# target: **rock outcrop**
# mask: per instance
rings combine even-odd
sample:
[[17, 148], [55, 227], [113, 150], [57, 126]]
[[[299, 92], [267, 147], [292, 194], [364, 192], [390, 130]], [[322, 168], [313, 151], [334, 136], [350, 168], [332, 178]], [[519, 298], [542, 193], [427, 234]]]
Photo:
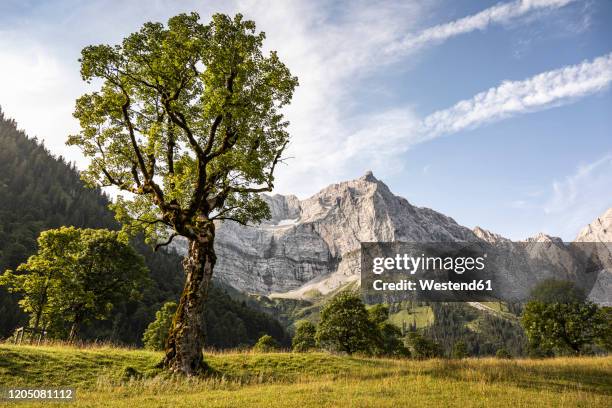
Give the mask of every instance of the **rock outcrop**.
[[612, 294], [612, 207], [603, 214], [588, 225], [579, 233], [574, 242], [591, 243], [597, 244], [592, 246], [599, 264], [605, 266], [597, 273], [597, 278], [588, 296], [591, 301], [608, 306], [612, 306], [612, 299], [610, 295]]
[[[298, 200], [296, 196], [263, 195], [271, 210], [271, 219], [258, 225], [245, 226], [229, 221], [218, 224], [215, 248], [218, 256], [215, 274], [219, 280], [242, 291], [260, 294], [284, 293], [298, 297], [304, 292], [314, 289], [322, 293], [327, 293], [349, 282], [359, 280], [359, 248], [361, 242], [378, 241], [444, 241], [477, 240], [476, 235], [469, 229], [458, 224], [451, 218], [430, 209], [412, 206], [406, 199], [394, 195], [385, 184], [369, 172], [357, 179], [331, 185], [306, 200]], [[179, 244], [174, 247], [183, 252], [185, 247]]]
[[[303, 201], [292, 195], [263, 195], [271, 210], [271, 218], [258, 225], [243, 226], [229, 220], [218, 224], [215, 247], [218, 257], [215, 274], [220, 281], [244, 292], [282, 297], [298, 298], [331, 292], [351, 282], [360, 280], [360, 243], [365, 242], [454, 242], [458, 241], [484, 242], [507, 254], [507, 259], [523, 259], [528, 266], [520, 266], [515, 273], [510, 265], [500, 265], [506, 285], [518, 293], [527, 293], [533, 286], [536, 278], [554, 277], [579, 281], [584, 277], [576, 275], [581, 265], [561, 239], [541, 233], [518, 244], [477, 226], [473, 231], [456, 223], [453, 219], [430, 209], [413, 206], [404, 198], [394, 195], [385, 184], [369, 172], [357, 179], [331, 185]], [[612, 242], [612, 209], [581, 231], [576, 242]], [[612, 292], [612, 276], [605, 270], [600, 272], [597, 284], [587, 283], [592, 299], [604, 304]], [[174, 246], [180, 251], [184, 251], [184, 244]], [[598, 256], [611, 256], [609, 252]]]

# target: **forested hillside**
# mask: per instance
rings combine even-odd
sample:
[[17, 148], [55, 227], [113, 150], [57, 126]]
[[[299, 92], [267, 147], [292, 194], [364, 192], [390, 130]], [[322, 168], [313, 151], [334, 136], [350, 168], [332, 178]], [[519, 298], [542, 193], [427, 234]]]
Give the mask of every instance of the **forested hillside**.
[[[108, 207], [108, 198], [99, 191], [85, 188], [74, 166], [59, 158], [54, 158], [39, 141], [27, 137], [23, 132], [18, 130], [15, 121], [6, 118], [0, 109], [0, 271], [14, 268], [28, 258], [36, 249], [36, 238], [41, 231], [65, 225], [79, 227], [117, 229], [118, 225]], [[154, 318], [155, 313], [164, 302], [178, 299], [182, 286], [183, 278], [180, 258], [174, 254], [163, 251], [155, 253], [140, 240], [135, 240], [134, 244], [138, 251], [143, 254], [151, 274], [152, 282], [145, 290], [141, 300], [127, 302], [115, 306], [111, 319], [97, 322], [83, 329], [82, 336], [86, 339], [99, 339], [131, 344], [139, 344], [144, 330]], [[210, 297], [207, 322], [208, 345], [221, 348], [254, 343], [261, 334], [267, 333], [286, 343], [286, 336], [280, 324], [272, 318], [233, 300], [222, 289], [214, 289]], [[26, 323], [28, 318], [18, 309], [18, 298], [0, 287], [0, 339], [10, 336], [15, 328]]]

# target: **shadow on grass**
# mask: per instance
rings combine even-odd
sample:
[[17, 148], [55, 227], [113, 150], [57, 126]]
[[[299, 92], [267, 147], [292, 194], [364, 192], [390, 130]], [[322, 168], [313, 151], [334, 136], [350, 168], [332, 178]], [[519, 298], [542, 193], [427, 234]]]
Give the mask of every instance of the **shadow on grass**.
[[434, 378], [468, 382], [477, 382], [509, 384], [517, 387], [556, 392], [561, 392], [569, 390], [578, 390], [595, 394], [610, 396], [612, 392], [612, 376], [610, 370], [600, 366], [589, 366], [573, 365], [569, 362], [565, 365], [517, 363], [513, 362], [503, 362], [498, 364], [482, 365], [477, 363], [473, 364], [457, 361], [447, 360], [438, 365], [425, 370], [421, 374], [430, 376]]

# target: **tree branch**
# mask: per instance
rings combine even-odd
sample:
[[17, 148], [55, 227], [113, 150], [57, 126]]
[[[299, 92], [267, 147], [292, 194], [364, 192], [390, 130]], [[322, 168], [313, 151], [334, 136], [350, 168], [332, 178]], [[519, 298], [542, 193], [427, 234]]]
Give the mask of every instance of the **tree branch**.
[[154, 251], [156, 251], [160, 248], [164, 246], [166, 246], [170, 244], [176, 236], [180, 236], [179, 235], [178, 233], [175, 233], [171, 234], [167, 241], [162, 243], [159, 243], [155, 246]]

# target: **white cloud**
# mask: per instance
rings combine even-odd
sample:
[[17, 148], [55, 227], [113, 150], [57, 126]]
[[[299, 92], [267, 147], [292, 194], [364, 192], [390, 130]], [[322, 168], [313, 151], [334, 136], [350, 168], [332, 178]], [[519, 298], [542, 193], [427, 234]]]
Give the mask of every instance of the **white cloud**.
[[391, 44], [385, 48], [387, 53], [408, 53], [419, 49], [425, 46], [438, 44], [450, 38], [477, 30], [483, 30], [493, 24], [502, 24], [507, 23], [537, 11], [553, 10], [564, 6], [576, 0], [517, 0], [509, 3], [501, 3], [475, 14], [455, 20], [451, 22], [437, 25], [426, 29], [416, 34], [409, 34], [402, 39]]
[[[408, 36], [437, 3], [433, 2], [391, 0], [382, 2], [365, 0], [341, 3], [341, 12], [328, 2], [303, 0], [281, 1], [236, 0], [231, 2], [213, 1], [204, 3], [197, 1], [172, 2], [140, 0], [127, 3], [125, 9], [108, 7], [101, 0], [75, 5], [71, 2], [57, 1], [53, 6], [35, 5], [26, 23], [5, 26], [0, 35], [0, 102], [8, 115], [13, 116], [28, 133], [43, 138], [52, 151], [68, 157], [82, 167], [86, 164], [77, 151], [64, 145], [67, 135], [78, 127], [71, 114], [75, 98], [86, 90], [78, 73], [78, 53], [84, 45], [98, 42], [115, 43], [147, 20], [162, 21], [179, 12], [197, 10], [205, 22], [213, 11], [232, 13], [239, 11], [257, 22], [258, 29], [267, 33], [266, 47], [277, 51], [301, 82], [286, 112], [293, 138], [287, 155], [295, 158], [279, 168], [276, 186], [279, 193], [290, 192], [305, 196], [332, 182], [355, 176], [370, 167], [383, 177], [402, 168], [400, 155], [411, 146], [428, 138], [457, 131], [524, 110], [512, 110], [512, 98], [503, 112], [494, 109], [495, 100], [485, 98], [477, 104], [478, 114], [464, 110], [459, 106], [435, 113], [422, 121], [409, 106], [398, 106], [382, 112], [374, 107], [355, 113], [355, 92], [370, 84], [363, 78], [403, 55], [401, 47], [391, 54], [384, 47], [402, 37], [404, 46], [409, 38], [417, 38], [420, 45], [436, 43], [471, 30], [484, 29], [493, 23], [503, 23], [539, 10], [551, 10], [567, 4], [570, 0], [535, 0], [500, 4], [472, 16], [425, 30], [415, 36]], [[568, 96], [555, 96], [559, 88], [553, 83], [548, 95], [557, 101], [565, 101]], [[494, 89], [499, 94], [511, 84], [521, 84], [526, 80], [515, 83], [510, 82]], [[531, 106], [547, 107], [553, 103], [533, 100]], [[470, 99], [460, 105], [469, 106]]]
[[450, 108], [437, 111], [421, 119], [415, 115], [409, 106], [391, 109], [377, 114], [372, 114], [344, 129], [345, 134], [341, 144], [328, 144], [328, 150], [312, 156], [312, 161], [301, 161], [305, 175], [317, 175], [323, 169], [337, 175], [342, 179], [348, 174], [358, 174], [366, 168], [371, 168], [384, 177], [399, 172], [402, 168], [401, 155], [414, 146], [432, 139], [455, 133], [513, 116], [566, 104], [580, 98], [606, 89], [612, 80], [612, 53], [589, 61], [542, 73], [521, 81], [504, 81], [498, 86], [480, 93], [469, 99], [460, 101]]
[[612, 206], [612, 156], [612, 152], [589, 164], [579, 166], [573, 174], [561, 180], [552, 183], [552, 193], [547, 200], [541, 207], [544, 213], [551, 218], [557, 220], [553, 228], [558, 234], [566, 239], [573, 239], [578, 231], [586, 225], [592, 222], [595, 216], [599, 215]]
[[589, 61], [542, 73], [522, 81], [505, 81], [500, 85], [478, 94], [471, 98], [459, 102], [450, 108], [435, 112], [425, 118], [421, 125], [420, 132], [422, 139], [429, 139], [471, 128], [487, 123], [523, 113], [531, 112], [568, 103], [580, 97], [601, 91], [607, 88], [612, 80], [612, 54], [608, 54]]

